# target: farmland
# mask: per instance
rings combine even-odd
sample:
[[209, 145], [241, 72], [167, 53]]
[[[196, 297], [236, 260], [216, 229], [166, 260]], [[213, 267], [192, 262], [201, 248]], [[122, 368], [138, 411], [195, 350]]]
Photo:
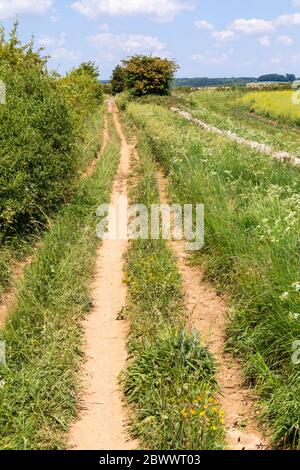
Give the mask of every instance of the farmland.
[[[16, 25], [9, 39], [0, 41], [0, 72], [7, 85], [7, 103], [1, 107], [0, 189], [0, 281], [1, 345], [5, 344], [5, 359], [0, 365], [0, 449], [5, 450], [57, 450], [76, 449], [225, 450], [300, 449], [299, 361], [297, 351], [300, 335], [299, 311], [300, 277], [299, 228], [300, 187], [299, 168], [291, 158], [276, 159], [266, 148], [299, 157], [300, 134], [297, 105], [291, 105], [291, 91], [275, 90], [251, 92], [242, 88], [169, 91], [177, 63], [160, 57], [137, 55], [126, 59], [114, 70], [112, 86], [104, 89], [117, 95], [104, 94], [95, 62], [85, 62], [62, 76], [50, 73], [40, 52], [33, 52], [33, 44], [20, 45]], [[159, 227], [157, 238], [145, 234], [140, 220], [138, 236], [131, 238], [135, 217], [126, 207], [136, 208], [153, 229], [156, 221], [148, 215], [159, 205], [158, 221], [164, 223], [164, 208], [205, 205], [205, 244], [200, 250], [189, 250], [187, 230], [181, 237], [165, 236], [165, 226]], [[125, 205], [125, 232], [116, 234], [123, 221], [113, 219]], [[102, 238], [98, 231], [105, 213], [108, 220]], [[198, 218], [191, 212], [191, 226], [195, 230]], [[174, 213], [169, 228], [179, 228]]]

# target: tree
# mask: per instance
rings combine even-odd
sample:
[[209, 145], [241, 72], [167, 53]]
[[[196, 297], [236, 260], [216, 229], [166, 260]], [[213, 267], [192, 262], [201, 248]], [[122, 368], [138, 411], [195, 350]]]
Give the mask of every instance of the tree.
[[169, 94], [175, 71], [179, 68], [176, 62], [158, 57], [139, 55], [135, 55], [123, 61], [123, 69], [122, 71], [125, 77], [125, 83], [126, 87], [134, 96], [152, 95], [167, 95]]
[[78, 68], [74, 69], [70, 72], [70, 75], [88, 75], [95, 79], [99, 79], [100, 73], [98, 66], [94, 63], [96, 62], [89, 61], [88, 62], [84, 62], [80, 64]]
[[125, 87], [125, 75], [123, 66], [117, 65], [113, 71], [112, 75], [111, 84], [113, 96], [124, 91]]

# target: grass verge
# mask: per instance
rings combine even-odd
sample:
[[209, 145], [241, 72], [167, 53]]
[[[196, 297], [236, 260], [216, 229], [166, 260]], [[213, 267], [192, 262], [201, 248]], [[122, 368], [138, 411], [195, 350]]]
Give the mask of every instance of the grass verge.
[[78, 377], [82, 354], [81, 348], [83, 333], [81, 321], [88, 313], [91, 308], [89, 285], [92, 274], [98, 241], [96, 235], [96, 208], [100, 204], [109, 202], [110, 193], [119, 158], [119, 142], [114, 130], [111, 141], [102, 158], [97, 164], [94, 174], [80, 183], [78, 190], [71, 203], [62, 209], [55, 222], [43, 238], [42, 245], [34, 261], [27, 271], [17, 294], [17, 304], [4, 330], [2, 338], [6, 343], [6, 366], [0, 366], [0, 447], [5, 450], [10, 449], [32, 450], [47, 449], [51, 450], [65, 448], [65, 433], [76, 413], [76, 397], [78, 389]]
[[300, 381], [300, 366], [292, 362], [292, 349], [294, 342], [300, 339], [299, 306], [300, 285], [299, 274], [300, 257], [299, 246], [299, 196], [300, 190], [299, 169], [273, 160], [257, 152], [201, 130], [159, 106], [147, 104], [143, 105], [131, 103], [127, 109], [127, 116], [140, 127], [155, 156], [169, 176], [174, 203], [205, 203], [205, 230], [206, 246], [194, 260], [206, 269], [209, 279], [214, 280], [220, 289], [224, 289], [230, 293], [233, 312], [228, 329], [228, 347], [235, 354], [242, 354], [245, 359], [246, 376], [249, 382], [255, 385], [263, 400], [263, 414], [274, 431], [274, 443], [300, 448]]
[[[22, 227], [20, 233], [13, 233], [5, 236], [0, 233], [0, 295], [12, 286], [13, 272], [15, 264], [23, 260], [28, 256], [33, 254], [34, 250], [34, 245], [40, 237], [47, 223], [43, 226], [36, 224], [26, 231], [26, 227]], [[74, 192], [78, 186], [80, 173], [98, 153], [102, 139], [103, 126], [104, 106], [101, 106], [98, 111], [88, 118], [86, 121], [77, 143], [76, 143], [78, 155], [78, 162], [77, 183], [74, 187]], [[50, 218], [45, 216], [45, 218], [50, 224]]]
[[[132, 326], [128, 341], [130, 361], [123, 378], [126, 397], [133, 412], [130, 427], [131, 435], [140, 441], [142, 448], [171, 450], [218, 449], [223, 447], [224, 439], [222, 410], [215, 399], [217, 388], [215, 377], [215, 363], [207, 349], [203, 347], [197, 334], [186, 329], [185, 322], [187, 313], [185, 308], [181, 280], [174, 257], [164, 240], [136, 240], [131, 243], [127, 256], [127, 281], [129, 292], [128, 316]], [[141, 138], [138, 145], [140, 161], [135, 163], [134, 174], [134, 181], [139, 180], [132, 191], [131, 198], [133, 203], [145, 204], [149, 208], [151, 204], [158, 203], [159, 198], [155, 175], [156, 169], [148, 146]]]

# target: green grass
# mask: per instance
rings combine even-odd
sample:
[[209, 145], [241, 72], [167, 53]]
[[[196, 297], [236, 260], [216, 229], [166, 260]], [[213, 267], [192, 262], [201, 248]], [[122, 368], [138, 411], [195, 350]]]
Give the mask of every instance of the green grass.
[[228, 327], [227, 347], [235, 354], [243, 355], [247, 380], [255, 386], [261, 395], [263, 404], [263, 415], [272, 427], [274, 442], [279, 445], [291, 445], [300, 449], [300, 401], [300, 367], [291, 363], [292, 343], [300, 338], [299, 305], [299, 267], [300, 263], [299, 242], [299, 200], [300, 186], [299, 169], [273, 160], [261, 154], [232, 142], [225, 138], [213, 135], [197, 128], [183, 119], [160, 106], [130, 103], [127, 109], [127, 117], [142, 129], [145, 140], [151, 145], [151, 149], [169, 177], [174, 203], [205, 203], [205, 247], [196, 257], [195, 262], [205, 268], [209, 279], [215, 282], [219, 289], [229, 291], [232, 310], [232, 317]]
[[[224, 443], [223, 416], [219, 406], [214, 397], [217, 391], [217, 385], [215, 379], [215, 362], [206, 348], [202, 346], [198, 334], [187, 330], [185, 324], [187, 312], [184, 303], [181, 280], [174, 257], [164, 240], [138, 240], [131, 243], [127, 256], [127, 282], [129, 290], [128, 311], [131, 328], [128, 343], [130, 362], [123, 379], [127, 400], [131, 407], [131, 417], [130, 430], [133, 437], [139, 439], [142, 448], [157, 449], [187, 450], [192, 449], [221, 449]], [[132, 202], [142, 203], [148, 206], [159, 201], [155, 175], [156, 168], [148, 146], [141, 137], [138, 148], [141, 159], [135, 170], [138, 175], [139, 184], [132, 189]]]
[[79, 370], [82, 359], [82, 346], [83, 330], [80, 323], [88, 314], [92, 304], [89, 292], [89, 286], [92, 274], [98, 241], [96, 235], [97, 218], [95, 214], [98, 205], [109, 201], [111, 188], [119, 157], [119, 142], [114, 131], [112, 140], [102, 158], [98, 163], [94, 174], [80, 183], [78, 190], [71, 203], [62, 209], [51, 227], [42, 240], [42, 244], [32, 264], [28, 269], [17, 293], [17, 304], [8, 321], [2, 336], [6, 342], [7, 356], [7, 366], [0, 366], [0, 448], [5, 450], [10, 449], [32, 450], [47, 449], [60, 449], [65, 447], [65, 434], [76, 413], [76, 398], [79, 380]]
[[[187, 95], [181, 93], [177, 94], [178, 105], [183, 108], [188, 110], [193, 116], [222, 129], [231, 131], [242, 137], [272, 146], [279, 151], [286, 151], [298, 156], [300, 145], [300, 131], [292, 125], [286, 125], [286, 122], [272, 122], [266, 117], [250, 112], [252, 108], [242, 102], [246, 95], [244, 91], [238, 90], [228, 90], [224, 91], [212, 90], [200, 90]], [[253, 96], [259, 96], [261, 92], [254, 92]], [[281, 92], [265, 92], [268, 93], [283, 93]], [[165, 104], [169, 105], [168, 99]], [[299, 109], [299, 105], [294, 107]]]

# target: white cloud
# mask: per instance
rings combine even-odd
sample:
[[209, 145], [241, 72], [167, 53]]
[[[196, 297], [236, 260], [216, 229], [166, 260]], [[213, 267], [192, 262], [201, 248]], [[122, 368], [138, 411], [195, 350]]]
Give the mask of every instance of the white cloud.
[[216, 40], [222, 42], [230, 41], [236, 38], [236, 34], [232, 31], [228, 30], [224, 30], [222, 31], [215, 31], [212, 33], [212, 37]]
[[205, 54], [194, 54], [190, 57], [194, 62], [202, 64], [217, 65], [221, 65], [226, 63], [234, 52], [234, 50], [230, 49], [227, 53], [223, 53], [217, 56], [213, 56], [213, 55], [209, 53]]
[[65, 42], [66, 37], [66, 33], [61, 33], [59, 37], [55, 38], [56, 37], [46, 36], [40, 37], [38, 40], [39, 45], [43, 46], [44, 47], [49, 47], [57, 45], [58, 46], [63, 46]]
[[3, 20], [12, 17], [16, 16], [18, 14], [43, 14], [47, 12], [53, 4], [53, 0], [0, 0], [0, 19]]
[[300, 7], [300, 0], [293, 0], [293, 6], [296, 7]]
[[262, 19], [258, 19], [254, 18], [248, 20], [246, 19], [240, 18], [233, 21], [232, 28], [236, 31], [246, 34], [254, 34], [269, 33], [274, 31], [275, 27], [274, 22]]
[[115, 35], [111, 33], [99, 33], [88, 38], [91, 44], [102, 51], [112, 59], [116, 53], [125, 53], [129, 54], [140, 53], [154, 54], [161, 55], [166, 54], [166, 46], [164, 43], [160, 42], [158, 38], [149, 36], [130, 34], [125, 34]]
[[293, 39], [286, 35], [282, 35], [277, 38], [277, 42], [278, 42], [283, 45], [286, 46], [291, 46], [293, 43]]
[[102, 15], [130, 15], [147, 14], [157, 19], [165, 21], [171, 20], [181, 11], [194, 9], [195, 5], [193, 1], [183, 0], [80, 0], [72, 3], [72, 8], [84, 15], [92, 19], [97, 18]]
[[59, 60], [64, 60], [72, 62], [79, 60], [80, 56], [80, 55], [69, 49], [62, 47], [61, 47], [52, 51], [51, 56], [52, 59]]
[[101, 24], [99, 28], [101, 32], [102, 31], [105, 32], [109, 31], [109, 25], [105, 23], [104, 23], [102, 24]]
[[258, 40], [262, 46], [266, 47], [270, 47], [271, 45], [271, 41], [269, 36], [263, 36], [258, 39]]
[[277, 65], [281, 64], [281, 59], [277, 57], [272, 58], [270, 59], [270, 63], [273, 65]]
[[296, 13], [294, 14], [287, 14], [279, 16], [275, 21], [276, 25], [279, 26], [296, 26], [300, 25], [300, 13]]
[[212, 24], [205, 20], [197, 20], [195, 23], [195, 25], [198, 29], [203, 30], [213, 30], [214, 28], [214, 26]]

